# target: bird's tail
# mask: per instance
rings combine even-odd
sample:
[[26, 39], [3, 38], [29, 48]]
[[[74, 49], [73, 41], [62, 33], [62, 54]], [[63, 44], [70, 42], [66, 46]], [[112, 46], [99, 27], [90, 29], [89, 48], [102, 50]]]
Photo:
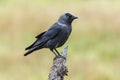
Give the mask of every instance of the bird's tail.
[[26, 56], [32, 53], [33, 51], [34, 50], [30, 50], [23, 55]]
[[26, 48], [24, 49], [27, 50], [28, 50], [34, 47], [34, 46], [37, 41], [37, 39], [34, 43]]
[[30, 54], [34, 51], [39, 50], [37, 49], [42, 49], [44, 47], [36, 46], [32, 48], [28, 50], [29, 51], [25, 53], [24, 56], [26, 56]]
[[38, 50], [38, 46], [36, 46], [32, 48], [28, 50], [29, 51], [25, 53], [24, 56], [26, 56], [30, 54], [34, 51]]

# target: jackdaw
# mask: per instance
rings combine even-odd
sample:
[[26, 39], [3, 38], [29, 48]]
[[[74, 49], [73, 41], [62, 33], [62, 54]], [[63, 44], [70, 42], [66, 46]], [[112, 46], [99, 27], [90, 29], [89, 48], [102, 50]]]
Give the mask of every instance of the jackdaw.
[[62, 46], [67, 40], [72, 30], [72, 28], [71, 24], [74, 19], [76, 19], [78, 18], [69, 13], [64, 13], [66, 14], [61, 15], [56, 23], [53, 24], [48, 30], [43, 32], [40, 34], [36, 36], [36, 41], [31, 45], [24, 50], [29, 50], [23, 55], [26, 56], [34, 51], [44, 48], [48, 48], [56, 55], [54, 56], [58, 56], [61, 54], [55, 49]]

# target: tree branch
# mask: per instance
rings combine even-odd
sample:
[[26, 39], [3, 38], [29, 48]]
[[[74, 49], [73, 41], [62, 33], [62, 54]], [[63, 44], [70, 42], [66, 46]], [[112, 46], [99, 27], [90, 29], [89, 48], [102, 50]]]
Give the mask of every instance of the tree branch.
[[67, 53], [68, 47], [67, 45], [64, 49], [63, 47], [63, 50], [61, 56], [58, 56], [54, 58], [53, 62], [53, 66], [51, 68], [48, 78], [48, 80], [64, 80], [64, 76], [66, 75], [67, 77], [68, 70], [66, 66]]

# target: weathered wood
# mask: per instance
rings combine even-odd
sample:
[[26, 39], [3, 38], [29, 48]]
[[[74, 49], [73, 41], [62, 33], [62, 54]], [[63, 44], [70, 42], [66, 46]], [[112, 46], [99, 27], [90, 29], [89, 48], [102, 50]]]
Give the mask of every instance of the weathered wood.
[[61, 56], [55, 57], [53, 61], [53, 66], [51, 68], [48, 78], [48, 80], [63, 80], [65, 75], [67, 76], [68, 70], [66, 66], [67, 52], [68, 47], [65, 47], [63, 50], [61, 55], [63, 56]]

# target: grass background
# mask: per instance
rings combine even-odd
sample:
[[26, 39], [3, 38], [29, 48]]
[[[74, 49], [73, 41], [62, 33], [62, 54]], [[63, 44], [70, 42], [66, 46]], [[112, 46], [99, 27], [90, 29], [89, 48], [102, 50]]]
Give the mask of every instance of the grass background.
[[[47, 49], [40, 50], [35, 52], [29, 56], [25, 57], [22, 55], [25, 53], [24, 49], [35, 40], [34, 36], [35, 36], [43, 31], [47, 30], [59, 17], [60, 15], [64, 13], [69, 12], [79, 17], [79, 19], [74, 21], [73, 24], [73, 30], [71, 35], [69, 39], [64, 46], [67, 45], [69, 46], [68, 57], [67, 65], [69, 69], [68, 77], [65, 77], [65, 80], [120, 80], [120, 24], [120, 1], [118, 0], [75, 0], [73, 1], [67, 0], [15, 0], [0, 0], [0, 80], [47, 80], [50, 68], [52, 64], [53, 54]], [[63, 47], [58, 49], [60, 52]]]

